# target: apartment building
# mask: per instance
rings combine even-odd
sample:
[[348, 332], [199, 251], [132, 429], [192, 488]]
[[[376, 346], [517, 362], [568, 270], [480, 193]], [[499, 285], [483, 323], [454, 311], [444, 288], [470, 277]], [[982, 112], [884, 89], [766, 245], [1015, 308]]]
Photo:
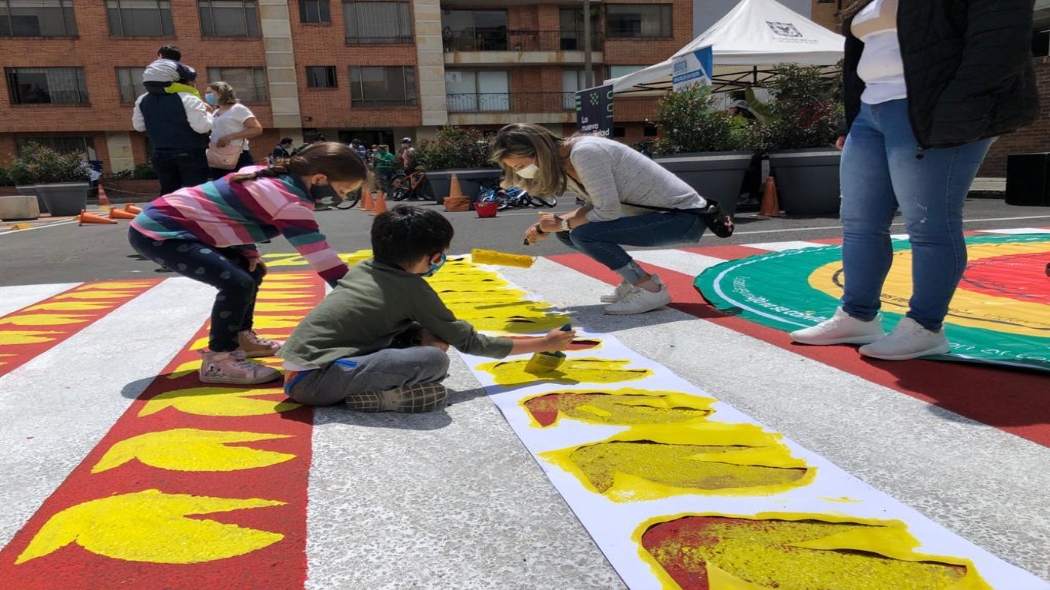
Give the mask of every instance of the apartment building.
[[[592, 63], [595, 83], [665, 59], [692, 38], [693, 0], [593, 0], [590, 4], [591, 37], [585, 40], [582, 0], [121, 0], [0, 0], [0, 63], [4, 71], [0, 101], [0, 166], [6, 165], [27, 141], [43, 142], [69, 150], [82, 150], [104, 163], [106, 172], [125, 170], [148, 161], [148, 139], [131, 128], [132, 105], [141, 91], [141, 73], [161, 45], [172, 44], [181, 48], [184, 62], [198, 70], [198, 88], [215, 79], [230, 82], [267, 131], [252, 142], [252, 153], [263, 158], [283, 135], [298, 139], [320, 133], [332, 140], [394, 143], [402, 137], [425, 138], [445, 124], [472, 126], [488, 131], [514, 121], [535, 122], [567, 134], [575, 129], [573, 93], [586, 85], [585, 63]], [[616, 100], [616, 135], [625, 141], [637, 141], [655, 131], [644, 122], [655, 114], [655, 99]]]

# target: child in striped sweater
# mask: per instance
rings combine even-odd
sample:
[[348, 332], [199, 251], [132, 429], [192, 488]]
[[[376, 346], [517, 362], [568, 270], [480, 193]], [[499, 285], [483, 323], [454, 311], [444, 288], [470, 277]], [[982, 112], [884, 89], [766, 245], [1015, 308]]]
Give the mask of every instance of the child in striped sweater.
[[283, 343], [258, 337], [252, 329], [255, 298], [267, 269], [255, 244], [283, 234], [324, 280], [332, 286], [349, 270], [321, 233], [313, 213], [316, 202], [328, 197], [342, 198], [362, 185], [369, 173], [356, 151], [336, 142], [314, 144], [297, 155], [277, 160], [270, 168], [250, 167], [218, 180], [193, 187], [184, 188], [154, 200], [130, 223], [129, 242], [139, 254], [184, 276], [211, 285], [219, 290], [212, 312], [208, 351], [202, 351], [201, 382], [246, 385], [276, 381], [281, 373], [246, 358], [274, 355]]

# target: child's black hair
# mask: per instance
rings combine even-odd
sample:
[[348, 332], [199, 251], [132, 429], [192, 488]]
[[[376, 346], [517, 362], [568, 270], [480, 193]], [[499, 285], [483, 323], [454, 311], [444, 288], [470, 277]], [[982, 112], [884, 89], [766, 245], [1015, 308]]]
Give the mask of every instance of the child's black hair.
[[164, 45], [159, 48], [157, 53], [161, 58], [176, 61], [181, 61], [181, 51], [177, 46], [171, 45]]
[[442, 252], [450, 246], [454, 233], [452, 225], [445, 217], [436, 211], [407, 205], [400, 205], [375, 217], [371, 230], [371, 241], [374, 258], [384, 263], [397, 265], [403, 268], [415, 264], [423, 257]]

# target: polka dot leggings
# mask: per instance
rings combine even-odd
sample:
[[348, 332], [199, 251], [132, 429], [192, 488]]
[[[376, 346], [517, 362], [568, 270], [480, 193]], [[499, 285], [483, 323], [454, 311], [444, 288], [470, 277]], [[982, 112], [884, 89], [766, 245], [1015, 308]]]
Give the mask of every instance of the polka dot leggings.
[[260, 264], [252, 274], [248, 272], [249, 260], [236, 248], [216, 248], [199, 241], [174, 239], [158, 241], [139, 233], [134, 227], [129, 229], [129, 242], [136, 252], [148, 259], [186, 277], [211, 285], [219, 290], [212, 309], [209, 342], [209, 349], [216, 352], [228, 352], [238, 348], [237, 333], [252, 328], [255, 299], [266, 270]]

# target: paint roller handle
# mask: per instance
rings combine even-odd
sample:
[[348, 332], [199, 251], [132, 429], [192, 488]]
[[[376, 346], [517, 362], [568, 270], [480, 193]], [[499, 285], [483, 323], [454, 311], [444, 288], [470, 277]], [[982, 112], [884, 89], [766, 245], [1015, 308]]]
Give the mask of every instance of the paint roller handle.
[[568, 349], [577, 333], [572, 329], [571, 324], [565, 324], [564, 326], [550, 331], [544, 338], [551, 344], [547, 351], [554, 352]]

